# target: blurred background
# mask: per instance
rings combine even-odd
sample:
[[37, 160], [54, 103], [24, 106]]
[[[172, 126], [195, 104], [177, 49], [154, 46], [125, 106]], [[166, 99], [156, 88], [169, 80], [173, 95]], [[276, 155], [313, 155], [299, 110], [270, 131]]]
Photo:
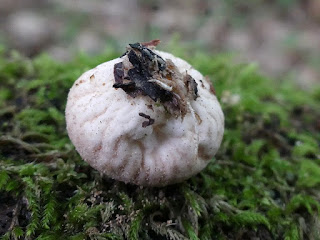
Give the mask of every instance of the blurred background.
[[296, 82], [301, 88], [312, 89], [315, 84], [320, 84], [320, 0], [248, 0], [244, 1], [226, 0], [89, 0], [0, 0], [0, 44], [12, 49], [16, 49], [31, 57], [43, 52], [47, 53], [59, 61], [67, 61], [80, 51], [92, 55], [99, 54], [105, 49], [111, 47], [123, 52], [127, 43], [161, 38], [163, 50], [174, 39], [178, 44], [185, 45], [186, 49], [203, 51], [215, 54], [226, 53], [232, 54], [234, 61], [247, 62], [256, 62], [264, 73], [275, 78], [289, 78]]

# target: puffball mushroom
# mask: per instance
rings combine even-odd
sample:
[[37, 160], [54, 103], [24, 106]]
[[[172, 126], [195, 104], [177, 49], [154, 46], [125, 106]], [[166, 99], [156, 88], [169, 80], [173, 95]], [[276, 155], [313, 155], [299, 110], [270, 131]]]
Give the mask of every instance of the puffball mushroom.
[[145, 186], [163, 186], [183, 181], [200, 172], [209, 162], [217, 151], [222, 140], [224, 129], [224, 116], [210, 81], [185, 61], [168, 53], [154, 50], [159, 40], [154, 40], [146, 43], [129, 44], [126, 53], [121, 57], [101, 64], [85, 73], [76, 80], [69, 93], [66, 109], [66, 120], [69, 137], [82, 158], [100, 172], [114, 179], [125, 182]]

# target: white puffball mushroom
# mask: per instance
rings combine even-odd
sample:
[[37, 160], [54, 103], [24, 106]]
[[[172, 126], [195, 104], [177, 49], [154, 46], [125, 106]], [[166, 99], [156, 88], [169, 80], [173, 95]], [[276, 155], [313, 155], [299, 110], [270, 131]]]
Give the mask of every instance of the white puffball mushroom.
[[82, 158], [100, 172], [114, 179], [125, 182], [145, 186], [163, 186], [183, 181], [200, 172], [210, 161], [217, 151], [221, 143], [224, 130], [224, 116], [211, 83], [204, 76], [183, 60], [168, 53], [154, 50], [159, 41], [155, 40], [147, 43], [141, 43], [129, 44], [126, 52], [122, 57], [103, 63], [81, 75], [70, 90], [66, 108], [66, 119], [68, 135]]

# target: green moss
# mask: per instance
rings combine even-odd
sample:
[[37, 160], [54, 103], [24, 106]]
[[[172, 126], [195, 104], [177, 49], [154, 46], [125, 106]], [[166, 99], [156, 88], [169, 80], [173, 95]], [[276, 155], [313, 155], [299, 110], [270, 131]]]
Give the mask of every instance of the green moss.
[[[203, 53], [189, 52], [180, 47], [174, 50], [212, 80], [226, 117], [224, 139], [219, 152], [204, 171], [182, 183], [162, 188], [144, 188], [118, 182], [102, 176], [82, 161], [69, 140], [65, 129], [64, 110], [69, 89], [80, 74], [100, 63], [116, 57], [117, 53], [109, 52], [93, 58], [82, 55], [67, 63], [58, 63], [44, 55], [28, 60], [15, 52], [0, 51], [0, 187], [0, 235], [5, 239], [204, 239], [249, 239], [254, 237], [262, 239], [319, 239], [320, 217], [320, 153], [319, 149], [320, 141], [320, 86], [310, 94], [297, 89], [288, 81], [273, 81], [259, 74], [256, 64], [231, 65], [229, 56], [209, 56]], [[8, 226], [3, 223], [4, 208], [11, 212]]]

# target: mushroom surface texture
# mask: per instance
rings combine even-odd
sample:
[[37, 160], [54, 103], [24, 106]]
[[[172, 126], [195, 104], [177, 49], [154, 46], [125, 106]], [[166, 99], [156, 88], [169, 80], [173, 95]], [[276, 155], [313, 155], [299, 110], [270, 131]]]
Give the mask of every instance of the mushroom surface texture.
[[163, 186], [183, 181], [200, 172], [210, 161], [217, 151], [221, 143], [224, 130], [224, 116], [210, 81], [185, 61], [168, 53], [154, 50], [159, 40], [154, 40], [149, 42], [129, 44], [126, 53], [119, 58], [103, 63], [81, 75], [75, 82], [69, 92], [66, 110], [66, 120], [68, 134], [76, 149], [84, 160], [100, 172], [114, 179], [143, 186]]

